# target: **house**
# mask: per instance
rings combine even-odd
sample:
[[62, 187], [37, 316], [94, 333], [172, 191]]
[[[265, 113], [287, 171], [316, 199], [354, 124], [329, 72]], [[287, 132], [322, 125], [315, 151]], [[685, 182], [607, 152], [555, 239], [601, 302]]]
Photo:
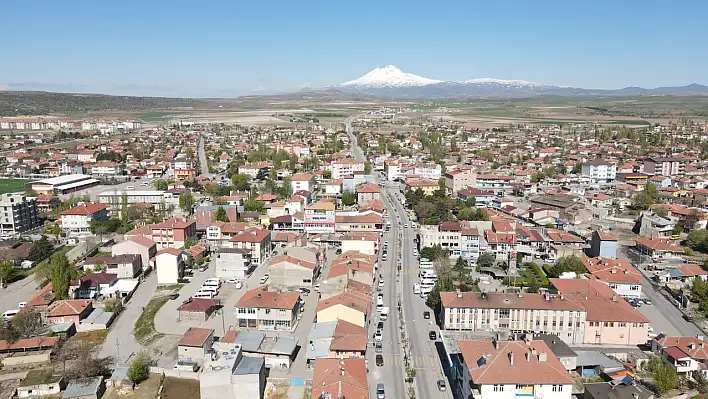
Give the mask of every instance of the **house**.
[[29, 370], [26, 377], [22, 379], [17, 388], [17, 398], [34, 398], [42, 396], [59, 395], [66, 386], [66, 382], [62, 376], [54, 375], [52, 371], [40, 369]]
[[250, 356], [264, 358], [266, 367], [271, 369], [278, 368], [289, 368], [294, 360], [296, 352], [299, 348], [297, 339], [283, 336], [267, 337], [265, 333], [253, 331], [239, 331], [231, 329], [221, 338], [219, 342], [239, 345], [244, 353]]
[[353, 213], [349, 212], [337, 212], [335, 220], [336, 220], [336, 232], [372, 232], [379, 233], [383, 231], [383, 219], [381, 215], [375, 212], [360, 212]]
[[664, 362], [674, 367], [679, 374], [690, 374], [699, 370], [705, 377], [708, 376], [708, 345], [702, 336], [691, 337], [679, 336], [667, 336], [663, 333], [652, 339], [652, 351], [663, 359]]
[[262, 264], [270, 256], [272, 249], [270, 230], [256, 229], [250, 229], [233, 236], [230, 241], [230, 247], [244, 249], [250, 251], [250, 258], [255, 266]]
[[608, 285], [617, 294], [625, 298], [642, 298], [642, 291], [643, 279], [641, 273], [626, 261], [622, 259], [604, 258], [586, 258], [580, 259], [588, 270], [587, 278], [594, 279], [600, 281]]
[[251, 251], [239, 248], [218, 248], [215, 252], [215, 262], [216, 276], [224, 280], [231, 279], [245, 280], [255, 266], [251, 261]]
[[60, 300], [54, 302], [47, 307], [47, 319], [50, 324], [59, 324], [67, 322], [73, 322], [78, 329], [80, 321], [87, 317], [93, 310], [92, 300]]
[[212, 354], [211, 358], [206, 360], [199, 376], [199, 398], [204, 399], [236, 399], [243, 398], [264, 399], [266, 380], [265, 359], [253, 356], [245, 356], [243, 348], [238, 344], [222, 342], [214, 342], [210, 349]]
[[69, 296], [75, 299], [92, 299], [98, 296], [106, 296], [109, 288], [117, 282], [118, 278], [116, 274], [106, 273], [102, 273], [89, 273], [79, 278], [79, 280], [71, 281], [69, 289]]
[[342, 236], [341, 243], [341, 248], [343, 253], [350, 252], [359, 252], [368, 255], [375, 255], [379, 247], [379, 241], [380, 237], [378, 234], [371, 232], [352, 232]]
[[111, 248], [111, 253], [114, 257], [120, 255], [138, 255], [140, 259], [141, 270], [145, 271], [149, 268], [151, 259], [157, 255], [157, 246], [154, 241], [144, 236], [138, 236], [115, 244]]
[[369, 399], [369, 387], [367, 377], [367, 370], [365, 359], [357, 358], [343, 359], [317, 358], [314, 363], [314, 372], [312, 390], [312, 398], [346, 398]]
[[203, 298], [190, 298], [178, 307], [178, 321], [195, 322], [200, 323], [206, 321], [214, 311], [218, 308], [219, 304], [218, 300]]
[[533, 336], [533, 340], [542, 340], [559, 360], [566, 370], [570, 372], [576, 369], [577, 365], [577, 353], [570, 348], [566, 343], [557, 336], [552, 334], [539, 334]]
[[630, 379], [628, 383], [624, 383], [624, 379], [619, 382], [615, 381], [595, 383], [586, 383], [584, 386], [585, 388], [583, 396], [584, 399], [654, 399], [654, 395], [653, 392], [642, 386], [634, 383]]
[[444, 174], [445, 182], [445, 187], [446, 193], [456, 196], [458, 192], [469, 187], [476, 187], [476, 180], [477, 174], [470, 169], [455, 169]]
[[361, 327], [365, 327], [371, 311], [371, 299], [352, 293], [342, 293], [322, 300], [317, 304], [316, 311], [316, 322], [322, 322], [343, 320]]
[[62, 396], [63, 399], [100, 399], [105, 391], [104, 381], [102, 376], [97, 377], [92, 377], [70, 380]]
[[656, 274], [656, 278], [660, 283], [665, 284], [673, 282], [680, 282], [679, 286], [688, 287], [692, 286], [694, 278], [699, 278], [704, 281], [708, 281], [708, 271], [704, 270], [702, 266], [698, 264], [685, 264], [681, 265], [677, 265], [672, 268]]
[[364, 204], [368, 202], [381, 200], [381, 193], [378, 185], [371, 183], [364, 183], [366, 184], [361, 184], [356, 187], [357, 200], [358, 204]]
[[68, 235], [86, 235], [91, 234], [90, 228], [92, 222], [102, 222], [108, 220], [108, 206], [104, 204], [96, 204], [91, 203], [78, 205], [61, 213], [60, 221], [62, 230]]
[[684, 252], [682, 248], [667, 239], [655, 238], [646, 238], [645, 237], [635, 240], [637, 252], [650, 256], [653, 260], [661, 259], [680, 258]]
[[446, 344], [446, 349], [453, 364], [452, 368], [458, 370], [455, 377], [449, 385], [454, 397], [487, 399], [517, 397], [572, 399], [573, 379], [558, 359], [543, 341], [532, 340], [528, 335], [526, 339], [521, 341], [489, 340], [457, 340], [456, 345]]
[[609, 233], [601, 231], [593, 231], [590, 242], [590, 247], [587, 252], [589, 257], [616, 258], [617, 250], [617, 238], [613, 235]]
[[337, 196], [341, 195], [342, 184], [342, 180], [340, 179], [331, 179], [324, 184], [324, 194], [328, 196]]
[[424, 196], [429, 196], [431, 195], [440, 188], [439, 182], [435, 180], [424, 179], [420, 178], [407, 178], [405, 182], [405, 192], [421, 190]]
[[271, 280], [270, 284], [275, 287], [280, 288], [289, 288], [310, 287], [320, 274], [320, 266], [316, 256], [314, 258], [306, 259], [295, 256], [285, 251], [284, 255], [274, 257], [268, 267], [268, 271]]
[[183, 335], [179, 341], [177, 346], [179, 362], [190, 362], [202, 364], [209, 349], [211, 348], [214, 341], [214, 330], [203, 328], [190, 327]]
[[341, 158], [333, 161], [330, 165], [330, 169], [332, 173], [332, 179], [341, 179], [346, 176], [352, 175], [358, 173], [356, 172], [363, 173], [365, 170], [365, 164], [363, 161], [359, 161], [353, 158]]
[[182, 277], [184, 272], [185, 263], [182, 250], [171, 248], [165, 248], [156, 253], [155, 260], [155, 267], [157, 274], [157, 281], [159, 285], [177, 284]]
[[113, 321], [116, 313], [112, 312], [108, 312], [101, 308], [96, 308], [85, 318], [81, 320], [77, 330], [80, 332], [90, 331], [105, 330], [109, 328]]
[[297, 315], [299, 308], [299, 302], [300, 296], [299, 292], [284, 292], [270, 291], [267, 285], [248, 290], [239, 300], [235, 306], [235, 311], [238, 321], [238, 326], [242, 328], [254, 328], [259, 330], [272, 331], [293, 331], [297, 324]]

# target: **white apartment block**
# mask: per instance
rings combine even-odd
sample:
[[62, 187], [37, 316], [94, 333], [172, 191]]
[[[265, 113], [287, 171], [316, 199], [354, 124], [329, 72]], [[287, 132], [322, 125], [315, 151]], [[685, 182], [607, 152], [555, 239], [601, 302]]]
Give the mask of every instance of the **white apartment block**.
[[582, 177], [590, 179], [591, 182], [596, 183], [608, 183], [612, 182], [616, 179], [617, 167], [616, 165], [607, 162], [600, 159], [598, 159], [588, 162], [582, 164]]
[[441, 179], [442, 169], [441, 165], [437, 164], [431, 164], [418, 164], [414, 166], [413, 170], [413, 174], [420, 176], [424, 178], [433, 180], [437, 180]]
[[365, 172], [365, 163], [362, 161], [358, 161], [353, 158], [343, 158], [338, 160], [332, 161], [330, 167], [332, 174], [332, 179], [341, 179], [347, 176], [352, 175], [357, 172]]

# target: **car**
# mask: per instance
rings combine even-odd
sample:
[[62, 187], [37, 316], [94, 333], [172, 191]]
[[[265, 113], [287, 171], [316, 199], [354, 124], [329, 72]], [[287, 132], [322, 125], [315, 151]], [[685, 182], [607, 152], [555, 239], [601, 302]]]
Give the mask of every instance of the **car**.
[[437, 340], [437, 333], [435, 331], [431, 331], [430, 330], [429, 335], [430, 340]]
[[237, 289], [241, 289], [243, 287], [243, 283], [241, 281], [237, 281], [234, 286]]
[[382, 353], [382, 343], [380, 342], [375, 342], [375, 353]]
[[379, 383], [377, 384], [376, 399], [385, 399], [384, 383]]
[[381, 354], [377, 354], [375, 358], [376, 365], [379, 367], [382, 367], [384, 364], [383, 356]]
[[384, 327], [384, 325], [383, 321], [379, 321], [377, 325], [377, 330], [381, 330], [382, 331]]
[[643, 300], [644, 304], [651, 305], [652, 303], [652, 301], [648, 298], [643, 298]]
[[28, 302], [19, 302], [18, 304], [18, 308], [21, 309], [25, 307], [27, 303]]
[[14, 317], [19, 313], [20, 309], [15, 309], [13, 310], [9, 310], [3, 313], [3, 318], [7, 320], [11, 320]]
[[690, 314], [684, 313], [683, 316], [684, 319], [689, 322], [693, 322], [693, 318]]
[[235, 278], [230, 278], [224, 281], [227, 283], [230, 284], [236, 284], [239, 280]]
[[310, 289], [304, 287], [300, 287], [302, 288], [299, 288], [299, 291], [302, 295], [307, 296], [309, 295], [310, 291]]
[[404, 228], [408, 228], [408, 224], [406, 224], [405, 223]]
[[336, 250], [335, 253], [336, 255], [340, 255], [342, 253], [342, 249], [340, 248]]
[[437, 382], [437, 386], [439, 391], [446, 391], [446, 384], [444, 380], [438, 380]]
[[382, 336], [381, 331], [377, 331], [374, 335], [374, 340], [380, 342], [382, 342]]
[[174, 293], [170, 295], [169, 294], [169, 298], [172, 300], [176, 300], [179, 296], [179, 293]]
[[423, 314], [424, 319], [430, 319], [431, 316], [429, 311], [424, 311]]
[[260, 282], [260, 284], [263, 284], [267, 282], [269, 278], [269, 274], [265, 274], [265, 275], [261, 277]]
[[379, 281], [378, 286], [379, 288], [383, 288], [384, 286], [384, 280], [382, 279], [380, 280]]
[[317, 293], [318, 292], [320, 291], [320, 287], [321, 287], [320, 283], [316, 283], [318, 284], [315, 284], [314, 289]]

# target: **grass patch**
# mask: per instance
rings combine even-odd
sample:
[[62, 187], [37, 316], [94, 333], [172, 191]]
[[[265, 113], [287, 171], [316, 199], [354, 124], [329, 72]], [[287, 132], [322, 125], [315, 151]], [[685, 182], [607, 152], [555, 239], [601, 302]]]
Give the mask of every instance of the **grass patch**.
[[75, 334], [74, 339], [97, 345], [102, 344], [105, 340], [107, 336], [109, 331], [107, 330], [102, 330], [83, 332], [79, 332]]
[[176, 292], [180, 291], [184, 284], [173, 284], [169, 285], [159, 286], [158, 289], [164, 291], [169, 291]]
[[169, 296], [158, 296], [152, 298], [145, 307], [145, 309], [136, 322], [134, 328], [134, 335], [136, 340], [144, 344], [148, 343], [157, 336], [154, 323], [156, 314], [163, 305], [169, 300]]
[[29, 182], [32, 180], [24, 179], [0, 179], [0, 194], [19, 191], [25, 191], [25, 183]]

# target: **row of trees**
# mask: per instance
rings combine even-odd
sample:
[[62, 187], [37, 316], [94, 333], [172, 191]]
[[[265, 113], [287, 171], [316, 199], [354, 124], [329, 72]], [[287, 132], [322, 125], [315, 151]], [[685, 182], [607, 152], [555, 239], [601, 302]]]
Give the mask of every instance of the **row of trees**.
[[483, 209], [475, 208], [475, 198], [473, 197], [465, 201], [447, 196], [445, 194], [444, 187], [441, 187], [434, 192], [432, 196], [426, 196], [421, 189], [408, 191], [405, 195], [406, 201], [415, 211], [421, 223], [421, 224], [432, 225], [447, 221], [456, 220], [481, 221], [488, 220], [488, 214]]

